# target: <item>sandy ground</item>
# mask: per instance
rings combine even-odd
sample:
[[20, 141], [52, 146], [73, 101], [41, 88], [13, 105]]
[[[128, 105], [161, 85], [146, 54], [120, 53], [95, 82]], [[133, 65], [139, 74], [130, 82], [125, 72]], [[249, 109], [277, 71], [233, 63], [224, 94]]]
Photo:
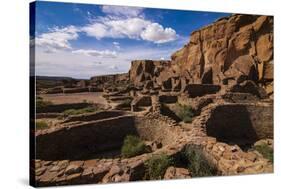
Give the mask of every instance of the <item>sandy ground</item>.
[[54, 104], [74, 103], [79, 103], [85, 101], [85, 100], [90, 103], [97, 103], [106, 105], [107, 103], [106, 98], [105, 100], [102, 96], [102, 92], [86, 92], [84, 93], [80, 93], [62, 94], [43, 94], [39, 96], [43, 98], [43, 99], [47, 101], [51, 101]]

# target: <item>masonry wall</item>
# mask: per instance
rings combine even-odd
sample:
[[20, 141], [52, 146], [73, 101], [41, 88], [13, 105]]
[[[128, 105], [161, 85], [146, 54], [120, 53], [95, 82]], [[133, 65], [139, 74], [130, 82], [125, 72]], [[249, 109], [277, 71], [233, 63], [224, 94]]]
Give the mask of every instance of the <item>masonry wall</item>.
[[185, 89], [190, 97], [194, 98], [194, 97], [207, 95], [208, 94], [212, 94], [216, 93], [221, 89], [220, 85], [204, 84], [188, 84]]
[[273, 138], [273, 105], [245, 104], [226, 104], [217, 106], [213, 109], [211, 115], [206, 124], [207, 134], [210, 136], [216, 137], [219, 140], [232, 143], [239, 143], [250, 144], [260, 139], [267, 138]]
[[71, 116], [64, 121], [66, 124], [66, 122], [81, 121], [85, 121], [98, 120], [110, 118], [116, 117], [124, 115], [124, 112], [120, 111], [101, 111], [99, 112], [91, 113], [79, 115], [75, 115]]
[[90, 158], [90, 156], [95, 154], [95, 153], [113, 149], [120, 148], [123, 143], [124, 139], [128, 134], [137, 135], [137, 131], [134, 125], [135, 120], [133, 116], [121, 116], [119, 117], [91, 122], [75, 125], [70, 127], [66, 127], [53, 131], [51, 130], [46, 133], [38, 134], [36, 137], [36, 159], [50, 160], [69, 159], [81, 159]]
[[157, 141], [162, 143], [162, 145], [165, 145], [173, 143], [178, 136], [172, 131], [169, 125], [164, 121], [159, 120], [161, 119], [156, 119], [147, 117], [145, 118], [141, 117], [137, 117], [135, 120], [136, 127], [139, 134], [142, 139], [150, 141]]

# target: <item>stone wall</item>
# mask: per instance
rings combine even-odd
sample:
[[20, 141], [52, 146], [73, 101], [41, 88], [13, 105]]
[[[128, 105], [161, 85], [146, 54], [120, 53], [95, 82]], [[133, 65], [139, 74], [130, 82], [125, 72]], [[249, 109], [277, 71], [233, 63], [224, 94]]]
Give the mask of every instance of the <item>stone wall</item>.
[[86, 158], [96, 153], [101, 151], [119, 148], [122, 144], [125, 137], [130, 134], [134, 135], [138, 135], [135, 125], [135, 121], [133, 116], [128, 115], [114, 118], [95, 121], [58, 128], [40, 132], [36, 134], [36, 159], [51, 160], [67, 159]]
[[186, 90], [190, 98], [191, 96], [191, 98], [203, 96], [209, 94], [213, 94], [219, 92], [219, 90], [222, 88], [218, 85], [206, 84], [189, 84], [186, 86]]
[[[141, 116], [123, 115], [123, 116], [108, 118], [111, 114], [112, 117], [121, 112], [113, 111], [106, 114], [103, 112], [91, 115], [89, 116], [96, 116], [96, 118], [100, 118], [100, 120], [61, 126], [63, 127], [39, 131], [36, 133], [37, 153], [36, 159], [50, 160], [65, 159], [82, 159], [89, 158], [97, 153], [109, 150], [120, 149], [123, 143], [124, 139], [127, 135], [136, 135], [147, 141], [156, 141], [164, 145], [174, 143], [179, 136], [180, 132], [176, 132], [178, 128], [171, 127], [176, 123], [169, 118], [158, 115], [154, 117], [150, 115], [145, 117]], [[83, 119], [87, 120], [87, 116]], [[73, 118], [77, 121], [77, 117]]]
[[248, 144], [252, 144], [260, 139], [269, 138], [273, 138], [273, 109], [272, 105], [268, 104], [225, 104], [216, 106], [211, 112], [210, 117], [207, 121], [206, 124], [207, 135], [215, 137], [220, 141], [247, 145]]
[[93, 86], [100, 86], [98, 87], [105, 85], [103, 84], [112, 83], [117, 83], [125, 81], [129, 80], [128, 79], [128, 73], [124, 73], [122, 74], [105, 75], [98, 76], [94, 76], [90, 78], [90, 84]]
[[[147, 117], [147, 115], [144, 119], [144, 117], [136, 117], [135, 123], [136, 125], [137, 130], [141, 138], [145, 140], [152, 141], [156, 141], [161, 143], [164, 145], [172, 144], [179, 136], [171, 127], [173, 123], [173, 121], [171, 120], [165, 120], [161, 121], [161, 118], [156, 119], [153, 117]], [[170, 125], [169, 122], [169, 121], [170, 121]]]
[[76, 115], [70, 116], [64, 121], [64, 123], [76, 121], [85, 121], [98, 120], [110, 118], [114, 117], [118, 117], [124, 115], [124, 112], [122, 111], [99, 111], [101, 112], [89, 113], [80, 115]]

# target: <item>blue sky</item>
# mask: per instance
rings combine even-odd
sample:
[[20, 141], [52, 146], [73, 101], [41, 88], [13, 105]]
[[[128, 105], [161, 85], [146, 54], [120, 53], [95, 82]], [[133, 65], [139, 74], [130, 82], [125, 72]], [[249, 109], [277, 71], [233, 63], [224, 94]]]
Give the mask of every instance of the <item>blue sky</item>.
[[201, 12], [146, 8], [83, 4], [49, 2], [37, 1], [36, 6], [36, 14], [35, 43], [36, 53], [35, 57], [36, 69], [36, 75], [59, 76], [68, 76], [76, 78], [88, 78], [95, 75], [99, 75], [128, 72], [132, 60], [139, 59], [170, 59], [171, 54], [188, 42], [190, 33], [195, 30], [229, 14], [225, 13]]

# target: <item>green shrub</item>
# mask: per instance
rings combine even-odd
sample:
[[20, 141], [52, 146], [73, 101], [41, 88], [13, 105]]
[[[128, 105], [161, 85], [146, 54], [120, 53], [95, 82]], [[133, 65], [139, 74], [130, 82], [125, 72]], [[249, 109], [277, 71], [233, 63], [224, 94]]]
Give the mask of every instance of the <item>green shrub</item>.
[[99, 110], [97, 107], [85, 107], [87, 108], [77, 109], [69, 109], [64, 111], [63, 114], [64, 116], [77, 115], [85, 113], [95, 112]]
[[188, 159], [187, 160], [187, 167], [191, 172], [192, 176], [195, 177], [212, 176], [217, 175], [217, 170], [212, 162], [209, 161], [204, 154], [201, 147], [197, 145], [188, 145], [185, 149], [183, 153], [184, 158]]
[[123, 107], [130, 107], [131, 105], [132, 99], [127, 99], [123, 101], [122, 104]]
[[150, 159], [145, 162], [146, 175], [146, 179], [154, 180], [157, 179], [162, 179], [165, 173], [167, 168], [172, 165], [173, 165], [173, 159], [168, 156], [164, 154], [159, 154], [161, 155], [155, 155], [150, 158]]
[[185, 105], [177, 104], [178, 108], [177, 107], [178, 111], [176, 113], [178, 117], [186, 123], [190, 123], [192, 122], [192, 118], [194, 115], [193, 110], [194, 109], [190, 106]]
[[36, 129], [40, 130], [49, 128], [48, 124], [44, 121], [36, 121]]
[[256, 146], [253, 148], [259, 152], [259, 153], [263, 155], [263, 157], [267, 159], [271, 162], [273, 163], [274, 159], [273, 153], [273, 149], [271, 148], [266, 144], [262, 144], [257, 146]]
[[135, 156], [148, 152], [148, 150], [146, 146], [142, 140], [139, 137], [131, 135], [129, 135], [125, 138], [121, 151], [122, 156], [127, 158]]
[[188, 116], [187, 116], [183, 118], [183, 121], [186, 123], [191, 123], [192, 122], [192, 118]]

